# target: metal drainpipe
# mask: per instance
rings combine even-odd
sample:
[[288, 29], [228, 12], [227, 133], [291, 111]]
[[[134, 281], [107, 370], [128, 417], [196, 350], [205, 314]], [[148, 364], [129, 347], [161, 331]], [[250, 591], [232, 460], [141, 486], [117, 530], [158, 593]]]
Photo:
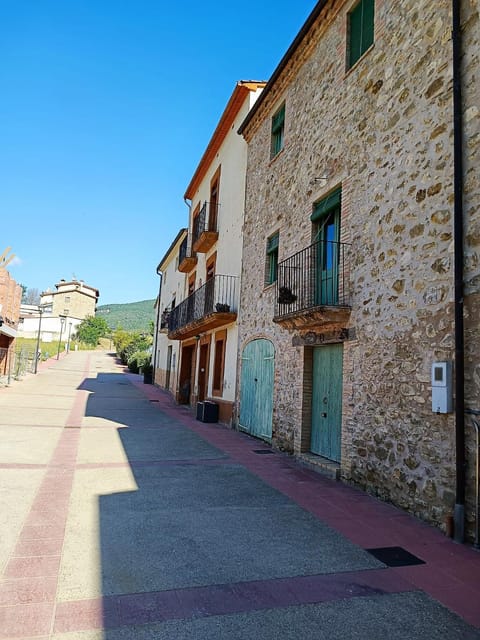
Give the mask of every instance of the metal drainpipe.
[[159, 286], [158, 298], [157, 307], [157, 316], [155, 328], [155, 337], [153, 359], [153, 383], [155, 383], [155, 371], [156, 367], [158, 334], [159, 326], [160, 304], [161, 293], [162, 283], [162, 272], [157, 268], [156, 272], [160, 279]]
[[452, 0], [452, 38], [453, 60], [453, 110], [454, 132], [454, 288], [455, 348], [455, 430], [456, 452], [456, 500], [454, 512], [454, 540], [463, 544], [465, 535], [465, 486], [466, 480], [465, 433], [464, 363], [464, 250], [463, 189], [464, 185], [463, 172], [463, 138], [461, 57], [462, 53], [461, 18], [461, 0]]

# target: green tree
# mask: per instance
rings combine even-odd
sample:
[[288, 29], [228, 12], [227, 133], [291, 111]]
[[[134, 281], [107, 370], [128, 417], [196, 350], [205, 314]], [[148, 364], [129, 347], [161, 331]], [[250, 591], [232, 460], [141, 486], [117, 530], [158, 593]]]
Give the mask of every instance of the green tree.
[[113, 339], [116, 351], [123, 364], [127, 364], [132, 355], [136, 352], [143, 352], [148, 350], [154, 340], [150, 335], [137, 332], [126, 331], [120, 328], [113, 333]]
[[88, 316], [77, 326], [76, 336], [77, 340], [91, 346], [97, 346], [100, 338], [104, 337], [111, 331], [105, 319], [101, 317]]

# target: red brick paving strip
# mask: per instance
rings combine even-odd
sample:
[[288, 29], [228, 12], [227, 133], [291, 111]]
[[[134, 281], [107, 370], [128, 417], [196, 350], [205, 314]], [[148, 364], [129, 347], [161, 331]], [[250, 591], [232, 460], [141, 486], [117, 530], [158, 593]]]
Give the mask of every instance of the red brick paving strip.
[[[0, 587], [0, 638], [23, 638], [49, 634], [54, 620], [56, 592], [69, 503], [79, 442], [79, 430], [63, 430], [51, 459], [46, 467], [46, 472], [20, 534], [16, 546], [8, 563]], [[77, 391], [73, 405], [64, 427], [75, 426], [80, 427], [88, 395], [85, 391]], [[88, 376], [90, 361], [89, 355], [85, 364], [84, 375]], [[25, 468], [25, 465], [17, 465], [13, 468]], [[38, 464], [30, 466], [38, 469]]]

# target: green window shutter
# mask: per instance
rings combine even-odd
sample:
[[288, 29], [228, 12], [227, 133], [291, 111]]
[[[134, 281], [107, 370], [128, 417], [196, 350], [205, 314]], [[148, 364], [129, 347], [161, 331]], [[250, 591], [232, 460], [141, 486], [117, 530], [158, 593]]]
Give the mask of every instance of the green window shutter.
[[278, 233], [267, 239], [266, 256], [265, 285], [269, 285], [273, 283], [277, 280], [278, 264], [279, 233]]
[[353, 66], [360, 57], [361, 53], [362, 27], [362, 16], [363, 2], [361, 1], [352, 11], [349, 16], [349, 67]]
[[374, 43], [374, 10], [375, 0], [361, 0], [349, 15], [349, 67], [353, 66], [365, 52]]
[[314, 205], [314, 209], [312, 214], [310, 218], [311, 222], [316, 222], [333, 209], [340, 207], [341, 203], [341, 188], [338, 188], [323, 199], [319, 202]]
[[279, 128], [283, 127], [285, 116], [285, 104], [283, 104], [281, 108], [275, 113], [272, 119], [272, 132], [275, 133]]
[[272, 118], [271, 137], [271, 159], [280, 152], [283, 147], [284, 131], [285, 109], [285, 104], [283, 104], [278, 111], [274, 114]]
[[272, 252], [278, 251], [279, 241], [279, 235], [278, 233], [270, 237], [267, 241], [267, 254], [274, 253]]
[[362, 54], [373, 44], [374, 40], [374, 10], [375, 0], [363, 0], [363, 22], [362, 49]]

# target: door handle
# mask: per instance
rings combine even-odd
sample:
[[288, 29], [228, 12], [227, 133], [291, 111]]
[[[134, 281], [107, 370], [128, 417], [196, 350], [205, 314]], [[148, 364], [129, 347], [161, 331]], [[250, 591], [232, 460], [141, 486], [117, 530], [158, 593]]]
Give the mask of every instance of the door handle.
[[321, 416], [325, 418], [327, 417], [327, 413], [326, 412], [322, 412], [321, 415]]

